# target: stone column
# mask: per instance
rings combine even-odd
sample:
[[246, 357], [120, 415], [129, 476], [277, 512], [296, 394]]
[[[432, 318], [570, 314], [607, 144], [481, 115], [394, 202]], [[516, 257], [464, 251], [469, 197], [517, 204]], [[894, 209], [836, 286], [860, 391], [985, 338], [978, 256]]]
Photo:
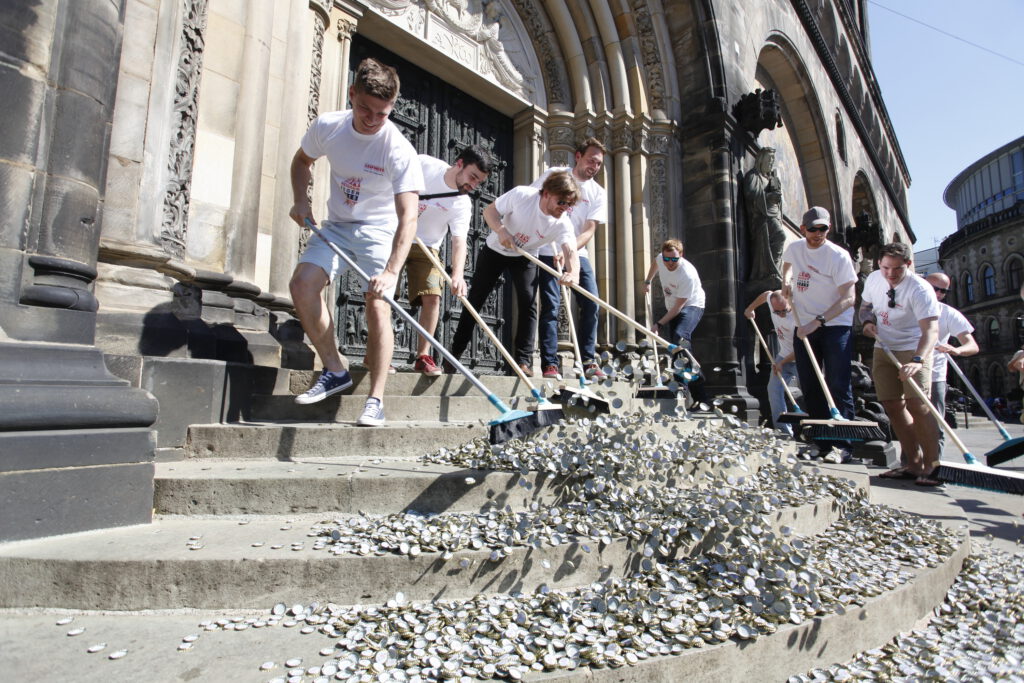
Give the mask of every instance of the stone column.
[[[612, 265], [616, 273], [616, 297], [612, 304], [630, 318], [636, 318], [636, 308], [634, 304], [635, 282], [633, 221], [632, 217], [633, 199], [630, 165], [630, 157], [633, 146], [633, 138], [624, 118], [620, 118], [615, 121], [612, 150], [613, 162], [613, 178], [616, 246]], [[614, 324], [619, 333], [611, 335], [613, 342], [621, 340], [630, 345], [635, 344], [636, 334], [633, 328], [616, 319]]]
[[225, 273], [250, 284], [254, 282], [265, 132], [271, 46], [274, 14], [273, 8], [262, 8], [255, 4], [250, 6], [246, 18], [239, 91], [235, 120], [235, 137], [230, 206], [225, 219]]
[[154, 433], [148, 428], [156, 418], [157, 404], [149, 395], [110, 375], [94, 345], [97, 303], [90, 290], [95, 277], [107, 158], [123, 27], [123, 3], [100, 0], [8, 0], [0, 19], [0, 87], [7, 103], [0, 115], [0, 215], [0, 540], [27, 538], [148, 521], [152, 510]]

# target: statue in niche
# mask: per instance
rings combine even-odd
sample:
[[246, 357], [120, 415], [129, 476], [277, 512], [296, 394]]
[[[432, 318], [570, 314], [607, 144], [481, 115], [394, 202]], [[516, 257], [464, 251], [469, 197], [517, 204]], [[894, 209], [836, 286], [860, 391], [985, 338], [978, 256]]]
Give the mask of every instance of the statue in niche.
[[775, 148], [765, 147], [757, 155], [754, 168], [747, 173], [743, 181], [743, 188], [750, 224], [750, 242], [751, 266], [747, 282], [764, 282], [764, 287], [773, 289], [781, 286], [781, 258], [785, 243], [785, 231], [782, 221], [782, 194], [781, 183], [775, 168]]
[[856, 227], [848, 228], [847, 233], [848, 250], [855, 262], [863, 260], [875, 261], [878, 257], [880, 248], [885, 244], [884, 231], [880, 224], [876, 224], [873, 217], [868, 211], [864, 210], [855, 217]]

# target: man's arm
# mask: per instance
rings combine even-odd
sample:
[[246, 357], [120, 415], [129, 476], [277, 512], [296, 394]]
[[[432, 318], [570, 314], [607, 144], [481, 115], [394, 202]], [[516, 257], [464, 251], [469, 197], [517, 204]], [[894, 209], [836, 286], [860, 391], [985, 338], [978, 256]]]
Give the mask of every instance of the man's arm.
[[670, 321], [680, 312], [685, 305], [687, 300], [686, 298], [680, 298], [673, 306], [668, 309], [665, 315], [656, 322], [654, 327], [658, 328]]
[[[938, 331], [938, 326], [937, 317], [929, 317], [918, 321], [919, 326], [922, 333], [915, 351], [915, 355], [924, 358], [930, 355], [933, 350]], [[899, 372], [899, 376], [901, 380], [906, 381], [920, 370], [923, 364], [915, 361], [910, 361], [901, 365]]]
[[394, 195], [398, 224], [392, 244], [391, 254], [383, 271], [370, 279], [369, 291], [378, 296], [390, 292], [394, 289], [416, 233], [418, 214], [418, 192], [402, 192]]
[[465, 237], [457, 236], [452, 236], [451, 245], [452, 249], [451, 256], [451, 277], [452, 281], [451, 288], [454, 295], [459, 296], [466, 296], [467, 292], [467, 285], [464, 279], [464, 269], [467, 252], [467, 242]]
[[657, 272], [657, 262], [656, 257], [651, 263], [649, 268], [645, 277], [644, 285], [645, 289], [644, 288], [645, 293], [650, 292], [651, 290], [651, 284], [655, 275]]
[[561, 251], [563, 258], [563, 263], [568, 265], [563, 271], [563, 277], [560, 281], [564, 284], [579, 284], [580, 265], [578, 253], [572, 243], [567, 242], [561, 246]]
[[789, 276], [792, 269], [792, 264], [788, 262], [783, 262], [781, 275], [782, 285], [781, 290], [784, 297], [791, 301], [792, 293], [790, 283], [790, 278]]
[[496, 233], [499, 243], [506, 248], [514, 251], [515, 245], [514, 241], [504, 227], [499, 213], [494, 202], [484, 208], [483, 217], [485, 222], [492, 231]]
[[937, 342], [935, 346], [935, 351], [945, 353], [951, 356], [963, 356], [961, 357], [971, 356], [979, 353], [980, 349], [973, 335], [969, 332], [964, 332], [956, 336], [957, 340], [960, 342], [960, 346], [954, 347], [946, 343]]
[[[821, 315], [825, 318], [826, 322], [838, 316], [854, 305], [856, 296], [855, 291], [855, 280], [841, 285], [837, 288], [838, 296], [837, 300]], [[811, 321], [800, 321], [803, 323], [797, 331], [798, 336], [803, 338], [824, 326], [820, 320], [816, 319]]]
[[312, 179], [312, 169], [315, 159], [307, 155], [300, 147], [296, 152], [291, 163], [290, 176], [293, 193], [293, 205], [288, 215], [300, 226], [304, 226], [305, 219], [309, 219], [316, 224], [310, 204], [307, 198], [307, 189]]
[[768, 301], [771, 294], [771, 290], [766, 290], [753, 300], [746, 308], [744, 312], [744, 316], [749, 319], [755, 319], [755, 312], [756, 308]]
[[596, 232], [597, 222], [592, 219], [585, 221], [583, 231], [577, 236], [576, 243], [576, 247], [577, 251], [583, 249], [591, 240]]

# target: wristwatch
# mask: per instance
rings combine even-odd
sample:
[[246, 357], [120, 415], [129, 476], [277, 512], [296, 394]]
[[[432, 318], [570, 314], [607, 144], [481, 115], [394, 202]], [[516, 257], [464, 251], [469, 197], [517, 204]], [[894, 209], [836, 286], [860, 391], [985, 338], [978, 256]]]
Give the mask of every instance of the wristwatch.
[[920, 355], [916, 355], [911, 358], [911, 362], [918, 363], [923, 363], [923, 359]]
[[815, 320], [819, 322], [822, 326], [826, 326], [826, 318], [822, 315], [817, 315], [816, 317], [815, 315]]

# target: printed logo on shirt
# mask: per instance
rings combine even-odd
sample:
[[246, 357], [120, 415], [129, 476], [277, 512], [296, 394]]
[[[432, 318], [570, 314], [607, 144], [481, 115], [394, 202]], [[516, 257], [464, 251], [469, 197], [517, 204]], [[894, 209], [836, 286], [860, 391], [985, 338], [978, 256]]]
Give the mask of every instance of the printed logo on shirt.
[[529, 242], [530, 236], [525, 233], [518, 232], [513, 235], [513, 239], [517, 245], [521, 247], [525, 244]]
[[795, 283], [798, 291], [803, 292], [807, 290], [810, 284], [811, 274], [805, 271], [801, 271], [795, 278]]
[[418, 203], [419, 211], [420, 216], [428, 209], [432, 207], [446, 213], [450, 211], [450, 207], [444, 205], [439, 203], [424, 202], [422, 201]]
[[364, 164], [364, 170], [369, 173], [376, 175], [384, 175], [385, 170], [382, 166], [375, 165], [368, 162]]
[[361, 178], [357, 177], [343, 179], [340, 184], [344, 192], [346, 205], [353, 206], [358, 202], [361, 188]]
[[891, 326], [889, 318], [889, 313], [887, 310], [883, 310], [879, 315], [879, 320], [883, 326]]

